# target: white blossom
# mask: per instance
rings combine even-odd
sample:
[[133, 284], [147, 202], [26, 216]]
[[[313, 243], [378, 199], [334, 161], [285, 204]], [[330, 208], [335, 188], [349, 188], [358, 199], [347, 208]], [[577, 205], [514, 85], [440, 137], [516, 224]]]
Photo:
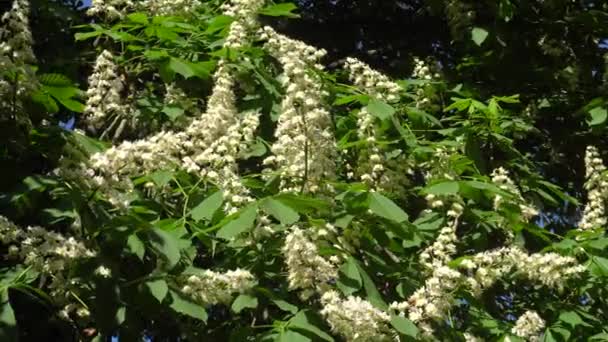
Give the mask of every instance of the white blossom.
[[424, 110], [433, 110], [438, 107], [432, 104], [437, 100], [437, 96], [436, 91], [432, 84], [428, 83], [440, 78], [439, 73], [433, 73], [430, 66], [424, 61], [415, 57], [414, 60], [414, 68], [412, 77], [419, 80], [424, 81], [424, 83], [415, 87], [416, 95], [415, 102], [416, 108]]
[[368, 94], [379, 99], [390, 102], [396, 101], [400, 98], [399, 94], [401, 90], [400, 86], [394, 82], [387, 76], [375, 70], [365, 63], [355, 58], [349, 57], [346, 60], [345, 67], [349, 73], [350, 80], [358, 87], [363, 89]]
[[494, 200], [494, 209], [499, 210], [505, 201], [510, 202], [519, 206], [524, 222], [529, 222], [533, 217], [538, 215], [538, 210], [531, 205], [527, 204], [520, 191], [515, 184], [515, 182], [511, 179], [507, 170], [502, 167], [499, 167], [492, 172], [492, 181], [501, 189], [514, 195], [515, 198], [511, 200], [506, 199], [500, 194], [495, 195]]
[[[237, 158], [247, 150], [255, 138], [255, 131], [259, 123], [257, 113], [238, 113], [234, 91], [235, 84], [232, 70], [225, 60], [220, 60], [213, 78], [215, 83], [208, 101], [206, 111], [194, 119], [183, 132], [162, 131], [148, 138], [136, 141], [126, 141], [103, 152], [92, 155], [89, 166], [83, 166], [80, 178], [89, 183], [90, 187], [104, 193], [112, 204], [119, 208], [125, 208], [129, 203], [133, 186], [128, 178], [159, 170], [173, 170], [182, 168], [217, 184], [222, 190], [227, 201], [226, 209], [230, 214], [252, 199], [238, 176]], [[236, 15], [236, 20], [231, 24], [249, 28], [254, 23], [257, 10], [263, 3], [259, 1], [243, 1], [239, 0], [233, 1], [226, 11]], [[225, 42], [233, 44], [246, 44], [249, 38], [231, 30]]]
[[337, 269], [336, 265], [319, 255], [317, 246], [307, 237], [304, 230], [303, 230], [294, 225], [285, 238], [285, 242], [282, 250], [287, 268], [288, 276], [289, 288], [293, 290], [302, 290], [301, 296], [307, 298], [315, 292], [324, 293], [329, 287], [329, 282], [337, 278]]
[[126, 110], [125, 106], [122, 104], [121, 93], [123, 89], [123, 83], [116, 66], [114, 62], [114, 57], [110, 51], [104, 50], [98, 56], [94, 65], [93, 72], [88, 79], [87, 100], [84, 111], [85, 121], [94, 129], [99, 128], [103, 125], [107, 118], [114, 116], [122, 116]]
[[430, 321], [441, 319], [453, 305], [455, 301], [454, 294], [458, 288], [468, 291], [475, 296], [480, 296], [485, 289], [489, 288], [499, 279], [511, 276], [523, 278], [540, 286], [545, 286], [562, 292], [566, 281], [575, 277], [585, 271], [585, 267], [577, 263], [576, 259], [559, 255], [555, 253], [537, 253], [529, 254], [516, 247], [503, 248], [482, 252], [462, 261], [459, 266], [460, 271], [444, 266], [437, 267], [421, 288], [417, 289], [405, 302], [395, 302], [390, 305], [390, 309], [397, 311], [401, 315], [406, 315], [427, 335], [432, 335], [433, 331]]
[[253, 275], [248, 271], [240, 269], [236, 269], [222, 273], [209, 270], [202, 270], [196, 274], [186, 275], [181, 276], [178, 282], [182, 292], [189, 297], [201, 305], [218, 304], [226, 304], [230, 302], [235, 295], [249, 291], [256, 283]]
[[332, 290], [325, 293], [321, 299], [323, 306], [321, 313], [325, 318], [331, 328], [332, 332], [343, 336], [346, 341], [361, 342], [392, 341], [398, 341], [396, 333], [392, 331], [389, 326], [390, 322], [390, 316], [386, 313], [376, 308], [370, 303], [358, 297], [352, 296], [342, 299], [338, 293]]
[[280, 188], [284, 191], [302, 191], [317, 192], [325, 182], [335, 178], [335, 165], [336, 149], [329, 112], [325, 108], [323, 104], [324, 93], [319, 77], [307, 71], [312, 68], [321, 69], [317, 62], [326, 52], [279, 34], [269, 27], [264, 27], [261, 32], [261, 38], [266, 40], [265, 48], [277, 59], [283, 68], [282, 83], [285, 88], [285, 96], [281, 103], [279, 120], [275, 133], [276, 140], [271, 147], [272, 155], [264, 160], [265, 165], [274, 167], [271, 174], [279, 174], [281, 181]]
[[432, 335], [433, 331], [429, 323], [429, 320], [440, 319], [454, 303], [453, 290], [457, 288], [461, 281], [462, 277], [461, 273], [446, 266], [440, 266], [434, 270], [431, 276], [426, 280], [424, 285], [418, 289], [404, 302], [395, 302], [390, 305], [390, 309], [395, 310], [401, 315], [405, 315], [420, 328], [425, 335]]
[[605, 208], [605, 202], [608, 197], [608, 180], [605, 175], [606, 168], [602, 160], [596, 147], [588, 145], [585, 156], [586, 178], [585, 188], [588, 193], [588, 199], [584, 209], [582, 217], [578, 225], [578, 230], [586, 230], [599, 227], [605, 227], [607, 223]]
[[[1, 19], [0, 36], [0, 71], [10, 70], [13, 72], [10, 77], [7, 75], [0, 76], [0, 94], [4, 96], [11, 94], [11, 96], [6, 98], [0, 98], [0, 110], [13, 112], [17, 116], [14, 118], [25, 123], [30, 121], [21, 114], [21, 98], [26, 95], [32, 92], [38, 85], [33, 70], [30, 65], [35, 63], [36, 59], [32, 50], [33, 40], [29, 23], [30, 5], [28, 0], [14, 0], [10, 9], [2, 15]], [[17, 97], [12, 97], [13, 93]]]
[[[26, 266], [39, 273], [44, 285], [49, 289], [51, 297], [57, 305], [67, 305], [74, 309], [82, 308], [81, 303], [74, 303], [69, 289], [72, 285], [68, 279], [69, 273], [78, 262], [96, 255], [94, 251], [86, 247], [83, 242], [74, 237], [68, 237], [56, 232], [49, 231], [41, 227], [29, 227], [25, 229], [20, 228], [4, 217], [0, 215], [0, 240], [3, 245], [9, 245], [9, 258], [18, 259]], [[69, 312], [65, 311], [66, 317], [69, 317]]]
[[527, 341], [534, 342], [540, 341], [540, 335], [545, 327], [545, 321], [539, 316], [537, 312], [533, 311], [526, 311], [523, 315], [518, 318], [514, 326], [510, 332], [515, 335], [524, 339]]
[[202, 3], [198, 0], [145, 0], [141, 1], [125, 0], [93, 0], [87, 12], [88, 15], [100, 15], [105, 17], [110, 20], [122, 18], [130, 12], [137, 11], [143, 11], [155, 16], [181, 15], [186, 16], [191, 15]]
[[97, 275], [102, 278], [110, 278], [112, 274], [111, 270], [107, 267], [102, 265], [95, 269], [94, 274]]
[[439, 235], [433, 244], [426, 248], [420, 255], [420, 263], [426, 268], [430, 270], [448, 263], [456, 252], [456, 244], [457, 240], [456, 231], [458, 224], [458, 220], [464, 209], [460, 203], [454, 202], [448, 212], [448, 220], [446, 225], [440, 231]]

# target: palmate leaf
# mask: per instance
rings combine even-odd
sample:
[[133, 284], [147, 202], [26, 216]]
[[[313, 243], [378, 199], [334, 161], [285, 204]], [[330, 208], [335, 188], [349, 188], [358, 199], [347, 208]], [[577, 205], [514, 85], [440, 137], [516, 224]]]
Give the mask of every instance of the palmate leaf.
[[208, 318], [207, 310], [202, 306], [194, 302], [177, 292], [170, 290], [172, 301], [170, 307], [178, 313], [183, 314], [196, 319], [206, 322]]

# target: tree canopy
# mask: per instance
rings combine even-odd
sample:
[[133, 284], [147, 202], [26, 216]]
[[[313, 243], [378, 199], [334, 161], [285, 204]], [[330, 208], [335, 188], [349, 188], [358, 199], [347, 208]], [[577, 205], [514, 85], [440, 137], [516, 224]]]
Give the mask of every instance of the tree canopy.
[[591, 0], [407, 1], [338, 0], [285, 2], [265, 0], [94, 0], [89, 5], [75, 0], [14, 0], [0, 4], [0, 281], [0, 341], [60, 341], [208, 341], [608, 341], [608, 269], [606, 140], [608, 73], [608, 2]]

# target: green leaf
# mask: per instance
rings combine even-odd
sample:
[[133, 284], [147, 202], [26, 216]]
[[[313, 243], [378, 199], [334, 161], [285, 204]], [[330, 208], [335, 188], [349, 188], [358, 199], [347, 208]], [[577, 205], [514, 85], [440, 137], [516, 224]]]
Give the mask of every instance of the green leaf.
[[196, 221], [205, 220], [210, 221], [215, 213], [221, 206], [223, 202], [223, 194], [221, 190], [220, 190], [208, 197], [195, 207], [191, 211], [191, 217]]
[[148, 19], [146, 14], [144, 13], [139, 12], [137, 13], [133, 13], [128, 15], [127, 17], [129, 20], [130, 21], [138, 24], [147, 25], [148, 23]]
[[175, 106], [165, 106], [161, 111], [167, 115], [171, 121], [175, 121], [178, 118], [184, 114], [184, 110], [182, 108]]
[[174, 72], [181, 75], [186, 79], [190, 78], [196, 74], [195, 70], [193, 68], [191, 63], [182, 59], [174, 57], [171, 57], [168, 63], [168, 67]]
[[471, 34], [472, 39], [479, 47], [485, 41], [488, 35], [488, 32], [484, 29], [477, 27], [476, 27], [472, 29]]
[[229, 26], [233, 21], [233, 18], [228, 16], [222, 15], [218, 16], [215, 16], [209, 21], [207, 29], [206, 28], [205, 33], [212, 34], [223, 30]]
[[382, 101], [375, 99], [371, 99], [367, 106], [368, 111], [373, 115], [377, 117], [382, 120], [390, 118], [396, 112], [395, 108], [388, 104]]
[[317, 198], [309, 197], [301, 195], [291, 194], [285, 193], [273, 197], [278, 200], [292, 208], [301, 213], [306, 213], [315, 212], [328, 209], [329, 205], [327, 202]]
[[302, 310], [289, 320], [288, 329], [301, 330], [316, 335], [319, 339], [330, 342], [335, 341], [332, 337], [317, 326], [318, 322], [313, 318], [310, 312], [306, 310]]
[[292, 12], [297, 9], [296, 5], [292, 3], [279, 3], [281, 4], [276, 4], [268, 6], [260, 10], [259, 13], [263, 15], [270, 16], [282, 16], [290, 18], [299, 18], [299, 15]]
[[31, 98], [33, 102], [38, 104], [44, 107], [45, 110], [50, 113], [56, 113], [59, 111], [59, 107], [57, 103], [51, 96], [44, 92], [40, 90], [38, 90], [33, 93], [32, 92]]
[[256, 297], [246, 294], [240, 294], [234, 301], [231, 307], [232, 311], [238, 314], [239, 313], [244, 309], [247, 308], [253, 309], [257, 308], [258, 304], [258, 300]]
[[590, 121], [588, 118], [587, 123], [591, 126], [595, 126], [600, 125], [606, 122], [606, 120], [608, 117], [608, 112], [605, 108], [597, 107], [589, 111], [589, 113], [591, 116]]
[[426, 112], [415, 107], [406, 107], [406, 113], [408, 114], [408, 118], [412, 121], [419, 122], [424, 124], [431, 123], [429, 124], [439, 127], [443, 127], [440, 121], [432, 115]]
[[0, 292], [0, 341], [17, 341], [17, 325], [15, 315], [12, 307], [10, 303], [8, 293], [8, 289], [5, 289]]
[[369, 195], [369, 208], [373, 213], [377, 215], [396, 222], [400, 223], [404, 222], [408, 220], [408, 215], [398, 206], [391, 200], [376, 192], [370, 192]]
[[215, 61], [205, 61], [201, 62], [195, 62], [190, 64], [190, 65], [194, 72], [194, 76], [195, 76], [201, 79], [208, 79], [210, 78], [213, 71], [215, 69], [216, 63]]
[[84, 112], [85, 106], [85, 104], [75, 100], [67, 98], [57, 98], [55, 99], [65, 107], [70, 110], [77, 113], [81, 113]]
[[346, 262], [340, 267], [339, 272], [339, 279], [337, 283], [338, 288], [347, 296], [352, 294], [358, 291], [362, 286], [362, 281], [361, 276], [358, 269], [356, 261], [351, 257], [349, 257]]
[[290, 313], [295, 314], [298, 312], [298, 307], [284, 300], [278, 299], [273, 299], [272, 302], [278, 307], [282, 310]]
[[597, 256], [592, 256], [591, 261], [588, 266], [590, 273], [598, 277], [608, 277], [608, 259], [603, 257]]
[[97, 153], [105, 151], [107, 149], [107, 145], [101, 141], [87, 136], [76, 131], [70, 131], [71, 135], [74, 140], [80, 147], [84, 149], [84, 151], [91, 155]]
[[590, 340], [597, 341], [595, 340], [602, 341], [608, 341], [608, 333], [604, 332], [597, 334], [590, 337]]
[[441, 195], [448, 194], [457, 194], [459, 190], [459, 183], [456, 181], [447, 181], [444, 182], [433, 184], [424, 188], [422, 192], [429, 194]]
[[414, 323], [408, 319], [404, 317], [396, 315], [391, 317], [391, 321], [390, 322], [393, 327], [400, 333], [407, 336], [414, 338], [418, 335], [418, 329]]
[[102, 35], [105, 32], [101, 30], [97, 30], [95, 31], [87, 32], [83, 32], [75, 33], [74, 37], [76, 41], [80, 41], [85, 40]]
[[171, 290], [171, 296], [173, 300], [170, 307], [177, 312], [194, 318], [202, 321], [206, 322], [208, 317], [207, 313], [204, 307], [189, 300], [185, 298], [177, 292]]
[[280, 342], [311, 342], [314, 341], [310, 338], [296, 331], [290, 330], [283, 330], [285, 331], [281, 331], [275, 341]]
[[261, 203], [261, 207], [265, 212], [274, 217], [278, 220], [284, 225], [290, 225], [298, 221], [300, 217], [298, 213], [293, 209], [283, 203], [279, 200], [271, 198], [265, 198]]
[[356, 263], [359, 270], [359, 273], [363, 282], [363, 285], [367, 295], [367, 300], [373, 305], [380, 309], [385, 310], [389, 307], [388, 306], [377, 289], [373, 281], [362, 266], [357, 262]]
[[133, 234], [128, 237], [127, 242], [127, 246], [130, 252], [134, 254], [141, 260], [143, 260], [145, 253], [145, 247], [143, 243], [136, 234]]
[[162, 187], [168, 184], [173, 178], [173, 173], [172, 171], [164, 170], [160, 170], [155, 172], [154, 172], [149, 175], [150, 178], [157, 186]]
[[38, 75], [38, 79], [40, 83], [46, 86], [65, 87], [69, 87], [73, 85], [73, 82], [66, 76], [62, 74], [54, 73], [46, 73]]
[[165, 50], [151, 49], [144, 51], [144, 55], [148, 60], [152, 61], [156, 61], [164, 59], [169, 57], [169, 53]]
[[162, 230], [158, 228], [152, 228], [150, 231], [150, 237], [152, 245], [155, 249], [168, 263], [169, 268], [173, 268], [179, 261], [181, 257], [179, 246], [179, 242], [177, 238], [173, 235], [166, 231]]
[[254, 204], [247, 207], [239, 213], [237, 218], [231, 221], [225, 225], [218, 231], [216, 236], [225, 240], [229, 240], [253, 228], [254, 222], [257, 216], [257, 211], [258, 207]]
[[151, 294], [157, 299], [159, 303], [163, 303], [162, 302], [167, 295], [168, 291], [168, 286], [166, 281], [162, 279], [158, 279], [158, 280], [149, 281], [145, 283]]
[[572, 311], [568, 311], [560, 314], [559, 319], [559, 320], [568, 324], [574, 328], [578, 325], [584, 325], [589, 326], [589, 324], [585, 323], [582, 319], [576, 312]]

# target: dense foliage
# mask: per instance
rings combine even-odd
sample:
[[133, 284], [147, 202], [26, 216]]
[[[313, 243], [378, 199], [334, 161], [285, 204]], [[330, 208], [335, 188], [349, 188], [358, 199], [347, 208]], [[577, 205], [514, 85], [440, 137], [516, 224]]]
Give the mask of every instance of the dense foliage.
[[[608, 173], [602, 159], [607, 110], [604, 41], [608, 33], [608, 7], [601, 1], [463, 1], [300, 1], [298, 5], [260, 0], [94, 0], [87, 10], [77, 1], [14, 0], [3, 8], [0, 32], [0, 204], [1, 285], [0, 341], [74, 340], [169, 341], [378, 341], [401, 340], [479, 341], [531, 341], [608, 340], [608, 249], [607, 225]], [[341, 24], [344, 30], [326, 29]]]

